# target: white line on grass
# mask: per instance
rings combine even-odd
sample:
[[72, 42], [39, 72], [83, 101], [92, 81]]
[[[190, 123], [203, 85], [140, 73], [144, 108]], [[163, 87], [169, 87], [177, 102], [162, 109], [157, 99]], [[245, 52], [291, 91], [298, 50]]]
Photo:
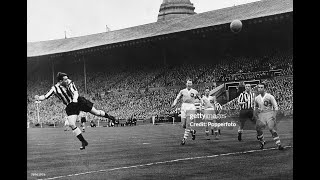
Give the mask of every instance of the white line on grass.
[[[162, 164], [174, 162], [183, 161], [197, 159], [210, 158], [222, 156], [226, 156], [240, 154], [244, 154], [262, 151], [265, 151], [277, 149], [278, 148], [267, 148], [269, 149], [247, 150], [249, 151], [235, 152], [228, 153], [213, 155], [203, 156], [186, 158], [171, 160], [166, 161], [156, 162], [145, 164], [136, 165], [130, 166], [121, 167], [108, 169], [101, 170], [91, 171], [80, 173], [66, 175], [53, 177], [52, 178], [38, 179], [39, 180], [47, 180], [63, 178], [69, 177], [82, 175], [96, 173], [101, 172], [105, 172], [117, 170], [133, 168], [148, 166], [159, 164]], [[286, 146], [283, 148], [290, 148], [294, 146], [292, 146]]]

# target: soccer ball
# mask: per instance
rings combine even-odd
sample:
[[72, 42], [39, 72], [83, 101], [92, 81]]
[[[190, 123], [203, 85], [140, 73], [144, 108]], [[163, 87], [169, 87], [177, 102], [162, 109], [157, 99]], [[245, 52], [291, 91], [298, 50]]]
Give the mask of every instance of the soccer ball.
[[241, 31], [242, 27], [242, 22], [239, 20], [233, 20], [230, 25], [230, 28], [233, 33], [239, 33]]

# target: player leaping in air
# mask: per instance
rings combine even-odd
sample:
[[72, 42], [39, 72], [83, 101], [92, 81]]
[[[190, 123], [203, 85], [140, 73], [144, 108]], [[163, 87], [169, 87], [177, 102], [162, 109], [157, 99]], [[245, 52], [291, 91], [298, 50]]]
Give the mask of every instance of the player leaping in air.
[[105, 117], [111, 119], [115, 119], [114, 117], [101, 110], [98, 110], [93, 107], [93, 103], [83, 97], [79, 96], [79, 94], [74, 82], [69, 79], [67, 74], [59, 72], [57, 75], [57, 84], [51, 87], [51, 89], [44, 95], [38, 96], [40, 95], [35, 95], [35, 99], [39, 101], [40, 100], [41, 101], [49, 98], [54, 94], [66, 105], [65, 109], [69, 123], [69, 125], [78, 139], [81, 141], [82, 145], [79, 150], [83, 150], [88, 144], [88, 143], [84, 138], [81, 133], [81, 131], [75, 124], [76, 121], [80, 112], [80, 111], [89, 112], [94, 115], [101, 117]]
[[200, 101], [200, 99], [198, 95], [198, 91], [192, 88], [192, 81], [190, 80], [188, 80], [186, 84], [186, 88], [181, 90], [180, 91], [177, 96], [172, 105], [172, 107], [174, 107], [179, 99], [182, 97], [181, 114], [181, 118], [182, 126], [185, 130], [183, 139], [182, 140], [181, 145], [184, 145], [188, 136], [188, 132], [192, 134], [192, 139], [195, 140], [195, 135], [196, 131], [191, 128], [190, 123], [190, 118], [188, 118], [188, 123], [187, 121], [186, 112], [189, 110], [196, 110], [195, 103], [199, 103]]
[[276, 101], [274, 97], [270, 94], [265, 92], [265, 84], [261, 83], [259, 84], [258, 85], [258, 91], [259, 95], [255, 98], [254, 113], [253, 113], [256, 119], [256, 124], [257, 138], [260, 144], [260, 149], [263, 149], [265, 143], [263, 135], [263, 131], [262, 131], [266, 125], [267, 125], [277, 146], [278, 146], [279, 151], [285, 149], [281, 146], [280, 139], [276, 131], [276, 117], [278, 109], [278, 106]]

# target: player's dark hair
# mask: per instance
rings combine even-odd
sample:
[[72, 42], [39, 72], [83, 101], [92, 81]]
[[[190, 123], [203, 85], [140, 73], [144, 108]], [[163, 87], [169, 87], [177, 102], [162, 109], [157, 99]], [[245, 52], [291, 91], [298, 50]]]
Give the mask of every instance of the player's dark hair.
[[64, 75], [65, 76], [69, 76], [67, 74], [62, 72], [58, 72], [57, 75], [57, 79], [58, 81], [63, 80]]
[[211, 87], [207, 86], [206, 85], [205, 90], [208, 89], [210, 90], [210, 88]]
[[257, 85], [263, 85], [264, 87], [265, 88], [266, 88], [266, 84], [264, 83], [260, 83]]
[[86, 120], [86, 117], [81, 117], [81, 120]]

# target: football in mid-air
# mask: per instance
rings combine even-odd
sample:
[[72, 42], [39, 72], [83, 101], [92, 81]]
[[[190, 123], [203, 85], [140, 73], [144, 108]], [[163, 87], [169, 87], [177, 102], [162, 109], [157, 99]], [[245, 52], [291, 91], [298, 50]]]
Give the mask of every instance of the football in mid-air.
[[239, 33], [241, 31], [242, 27], [242, 22], [239, 20], [233, 20], [230, 25], [230, 28], [233, 33]]

